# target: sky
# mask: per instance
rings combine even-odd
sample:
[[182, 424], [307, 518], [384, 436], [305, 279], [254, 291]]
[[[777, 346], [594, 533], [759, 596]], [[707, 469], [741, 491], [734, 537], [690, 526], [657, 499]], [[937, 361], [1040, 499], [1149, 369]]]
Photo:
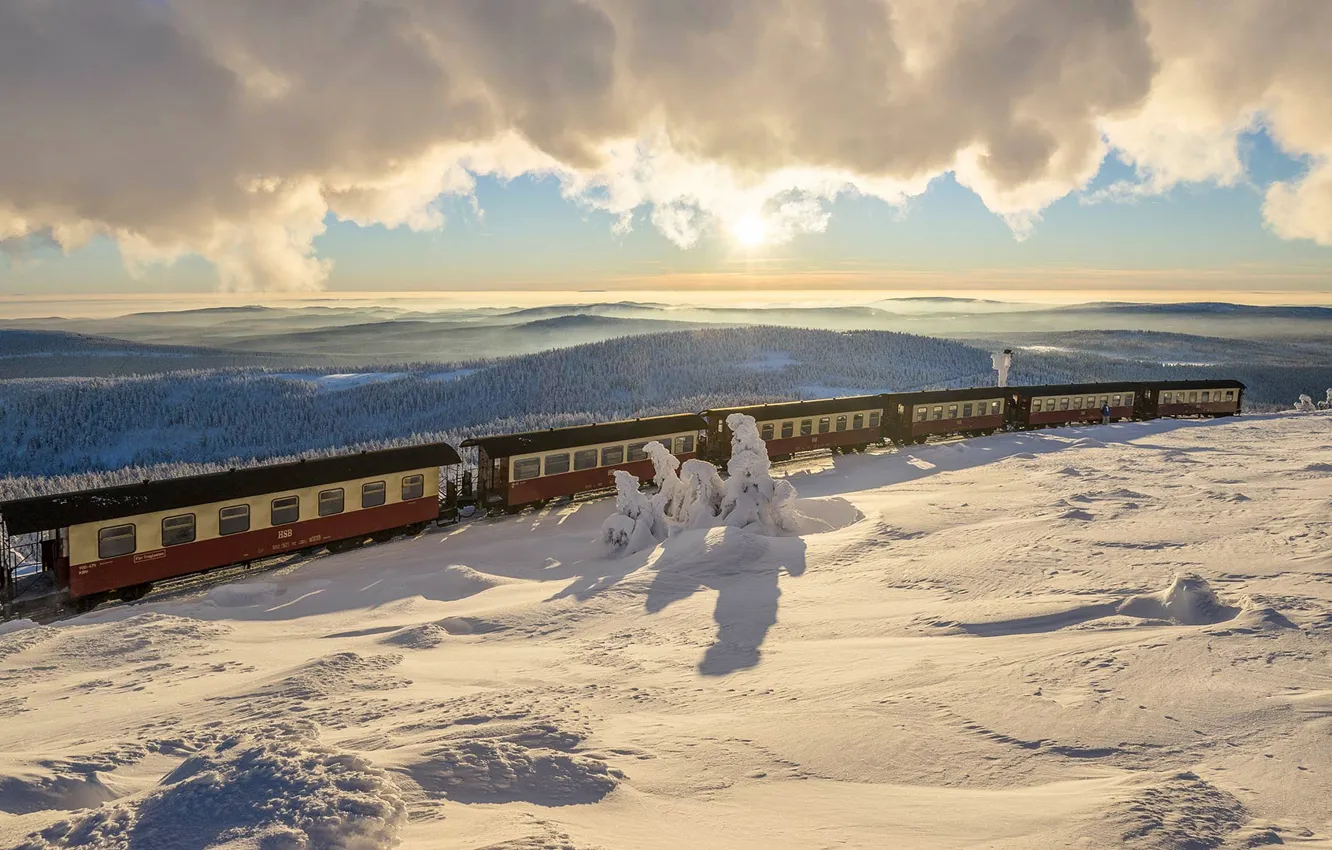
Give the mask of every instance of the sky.
[[1023, 293], [1038, 299], [1238, 300], [1259, 303], [1332, 303], [1332, 59], [1332, 4], [1321, 0], [1113, 0], [1083, 5], [1055, 0], [674, 0], [296, 0], [282, 5], [258, 0], [0, 0], [0, 298], [83, 298], [116, 295], [279, 297], [418, 291], [609, 290], [688, 296], [690, 292]]

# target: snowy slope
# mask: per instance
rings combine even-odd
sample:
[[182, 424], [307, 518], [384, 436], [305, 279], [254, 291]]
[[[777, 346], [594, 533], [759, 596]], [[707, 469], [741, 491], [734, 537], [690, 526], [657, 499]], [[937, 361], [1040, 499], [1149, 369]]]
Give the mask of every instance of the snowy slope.
[[1332, 415], [1311, 414], [1054, 430], [814, 461], [781, 468], [828, 532], [770, 539], [731, 529], [687, 532], [638, 555], [605, 561], [594, 539], [613, 504], [604, 500], [460, 527], [138, 606], [109, 608], [67, 623], [0, 632], [0, 847], [478, 848], [1149, 848], [1332, 847], [1332, 519]]

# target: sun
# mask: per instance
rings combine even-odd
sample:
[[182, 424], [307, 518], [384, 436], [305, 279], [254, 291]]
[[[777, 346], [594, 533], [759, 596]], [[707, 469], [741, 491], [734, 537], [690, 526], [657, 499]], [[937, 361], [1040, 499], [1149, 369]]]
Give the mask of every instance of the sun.
[[764, 243], [767, 235], [765, 223], [758, 215], [750, 213], [743, 216], [732, 225], [732, 233], [737, 242], [744, 247], [756, 247]]

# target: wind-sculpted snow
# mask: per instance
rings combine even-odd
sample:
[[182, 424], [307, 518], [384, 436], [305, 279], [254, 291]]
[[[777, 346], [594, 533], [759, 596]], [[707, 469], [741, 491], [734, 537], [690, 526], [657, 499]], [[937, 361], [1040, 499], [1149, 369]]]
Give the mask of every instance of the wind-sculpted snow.
[[[1332, 798], [1332, 584], [1326, 580], [1332, 540], [1332, 413], [1279, 414], [1212, 420], [1169, 420], [1019, 433], [847, 455], [802, 457], [767, 473], [796, 487], [795, 528], [773, 535], [717, 517], [726, 489], [708, 464], [663, 462], [684, 487], [682, 506], [663, 498], [671, 534], [612, 558], [595, 541], [616, 505], [609, 499], [558, 504], [284, 567], [228, 592], [181, 592], [50, 624], [0, 626], [0, 848], [138, 850], [521, 850], [810, 848], [1238, 850], [1263, 846], [1318, 847], [1332, 843], [1326, 802]], [[691, 497], [707, 522], [689, 527]], [[629, 491], [651, 505], [662, 493]]]
[[101, 806], [58, 822], [21, 842], [16, 850], [54, 850], [59, 847], [91, 850], [202, 850], [215, 847], [316, 848], [343, 850], [393, 846], [406, 819], [405, 805], [385, 773], [360, 758], [320, 744], [307, 727], [294, 725], [234, 735], [190, 758], [161, 780], [158, 789], [134, 801]]

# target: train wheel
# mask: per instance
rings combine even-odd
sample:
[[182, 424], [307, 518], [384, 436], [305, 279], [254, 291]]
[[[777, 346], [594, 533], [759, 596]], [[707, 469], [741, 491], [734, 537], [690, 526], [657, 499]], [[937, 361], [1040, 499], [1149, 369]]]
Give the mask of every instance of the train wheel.
[[142, 583], [120, 589], [117, 593], [117, 598], [124, 602], [132, 602], [140, 600], [144, 597], [152, 590], [152, 583]]
[[376, 543], [386, 543], [391, 541], [398, 533], [398, 529], [389, 529], [373, 533], [371, 536], [372, 541]]
[[80, 614], [90, 612], [100, 604], [109, 598], [109, 594], [92, 594], [73, 600], [72, 604], [76, 612]]
[[326, 549], [333, 554], [340, 554], [360, 547], [364, 543], [363, 538], [350, 538], [348, 539], [334, 541], [326, 544]]

